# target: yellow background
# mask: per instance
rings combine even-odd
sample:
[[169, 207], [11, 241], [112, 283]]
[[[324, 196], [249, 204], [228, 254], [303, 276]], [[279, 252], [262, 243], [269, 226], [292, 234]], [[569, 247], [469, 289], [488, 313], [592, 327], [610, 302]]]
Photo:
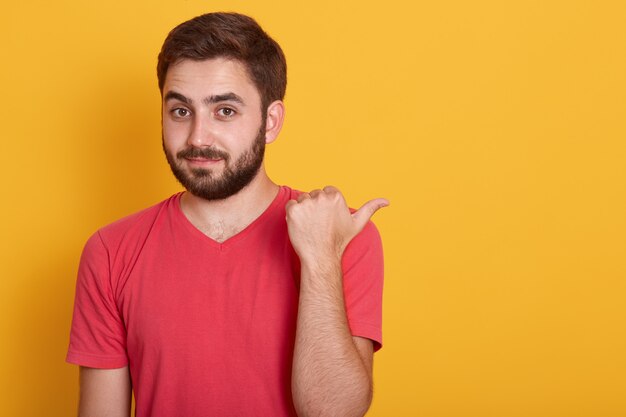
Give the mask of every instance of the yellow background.
[[306, 190], [332, 183], [342, 189], [353, 207], [376, 195], [390, 198], [392, 206], [375, 215], [386, 250], [386, 280], [384, 300], [384, 348], [375, 356], [375, 398], [369, 416], [617, 417], [626, 415], [626, 142], [626, 7], [624, 1], [446, 1], [400, 2], [328, 1], [72, 1], [5, 2], [0, 18], [1, 152], [2, 183], [0, 273], [0, 416], [68, 416], [76, 412], [77, 368], [65, 363], [77, 265], [85, 239], [100, 226], [159, 201], [179, 189], [166, 164], [160, 145], [160, 105], [155, 73], [156, 56], [168, 31], [179, 22], [208, 11], [235, 10], [253, 15], [285, 49], [289, 67], [286, 124], [279, 140], [268, 149], [268, 169], [275, 181]]

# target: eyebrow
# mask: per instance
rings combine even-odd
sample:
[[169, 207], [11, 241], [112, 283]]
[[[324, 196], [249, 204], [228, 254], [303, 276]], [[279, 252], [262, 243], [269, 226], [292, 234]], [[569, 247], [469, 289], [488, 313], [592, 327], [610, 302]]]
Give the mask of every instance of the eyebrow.
[[[238, 103], [245, 106], [243, 99], [238, 95], [232, 92], [222, 94], [212, 95], [203, 99], [202, 102], [205, 104], [213, 104], [221, 102], [229, 101]], [[173, 91], [168, 91], [164, 97], [164, 101], [167, 102], [171, 100], [177, 100], [189, 105], [193, 104], [193, 100], [177, 92]]]

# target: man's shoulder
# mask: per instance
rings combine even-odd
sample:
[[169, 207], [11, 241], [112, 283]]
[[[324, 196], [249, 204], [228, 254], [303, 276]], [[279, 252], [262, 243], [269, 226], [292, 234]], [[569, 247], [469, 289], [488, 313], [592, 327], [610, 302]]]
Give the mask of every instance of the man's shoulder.
[[154, 225], [156, 221], [166, 213], [172, 204], [177, 204], [181, 193], [177, 193], [162, 201], [153, 205], [136, 212], [123, 217], [100, 228], [95, 234], [98, 234], [103, 241], [113, 243], [118, 242], [125, 237], [132, 235], [142, 234], [150, 230]]
[[302, 195], [302, 191], [301, 191], [285, 185], [282, 185], [282, 189], [283, 188], [287, 191], [288, 199], [296, 199], [301, 193]]

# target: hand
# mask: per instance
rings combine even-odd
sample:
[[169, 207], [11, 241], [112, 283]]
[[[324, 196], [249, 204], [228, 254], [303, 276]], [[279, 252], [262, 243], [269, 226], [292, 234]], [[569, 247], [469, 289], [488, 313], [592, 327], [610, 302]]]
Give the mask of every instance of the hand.
[[351, 213], [341, 192], [334, 187], [328, 186], [321, 190], [314, 190], [309, 193], [302, 193], [297, 200], [290, 200], [286, 205], [286, 214], [289, 237], [296, 252], [303, 262], [310, 261], [314, 262], [334, 256], [339, 262], [347, 245], [365, 226], [373, 214], [379, 209], [390, 204], [386, 199], [379, 198], [368, 201], [357, 212]]

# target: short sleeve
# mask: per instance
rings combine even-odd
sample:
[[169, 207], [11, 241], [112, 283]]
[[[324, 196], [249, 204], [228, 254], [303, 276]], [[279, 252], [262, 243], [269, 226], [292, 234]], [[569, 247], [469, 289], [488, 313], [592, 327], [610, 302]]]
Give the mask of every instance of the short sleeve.
[[382, 346], [382, 298], [384, 269], [382, 244], [380, 236], [374, 224], [370, 221], [363, 230], [350, 242], [345, 251], [342, 261], [345, 307], [349, 324], [352, 335], [371, 339], [374, 343], [374, 351], [379, 350]]
[[109, 263], [109, 254], [99, 233], [95, 233], [86, 243], [80, 261], [76, 286], [73, 316], [70, 334], [70, 341], [66, 361], [78, 365], [97, 368], [119, 368], [128, 364], [126, 349], [126, 332], [113, 295]]

